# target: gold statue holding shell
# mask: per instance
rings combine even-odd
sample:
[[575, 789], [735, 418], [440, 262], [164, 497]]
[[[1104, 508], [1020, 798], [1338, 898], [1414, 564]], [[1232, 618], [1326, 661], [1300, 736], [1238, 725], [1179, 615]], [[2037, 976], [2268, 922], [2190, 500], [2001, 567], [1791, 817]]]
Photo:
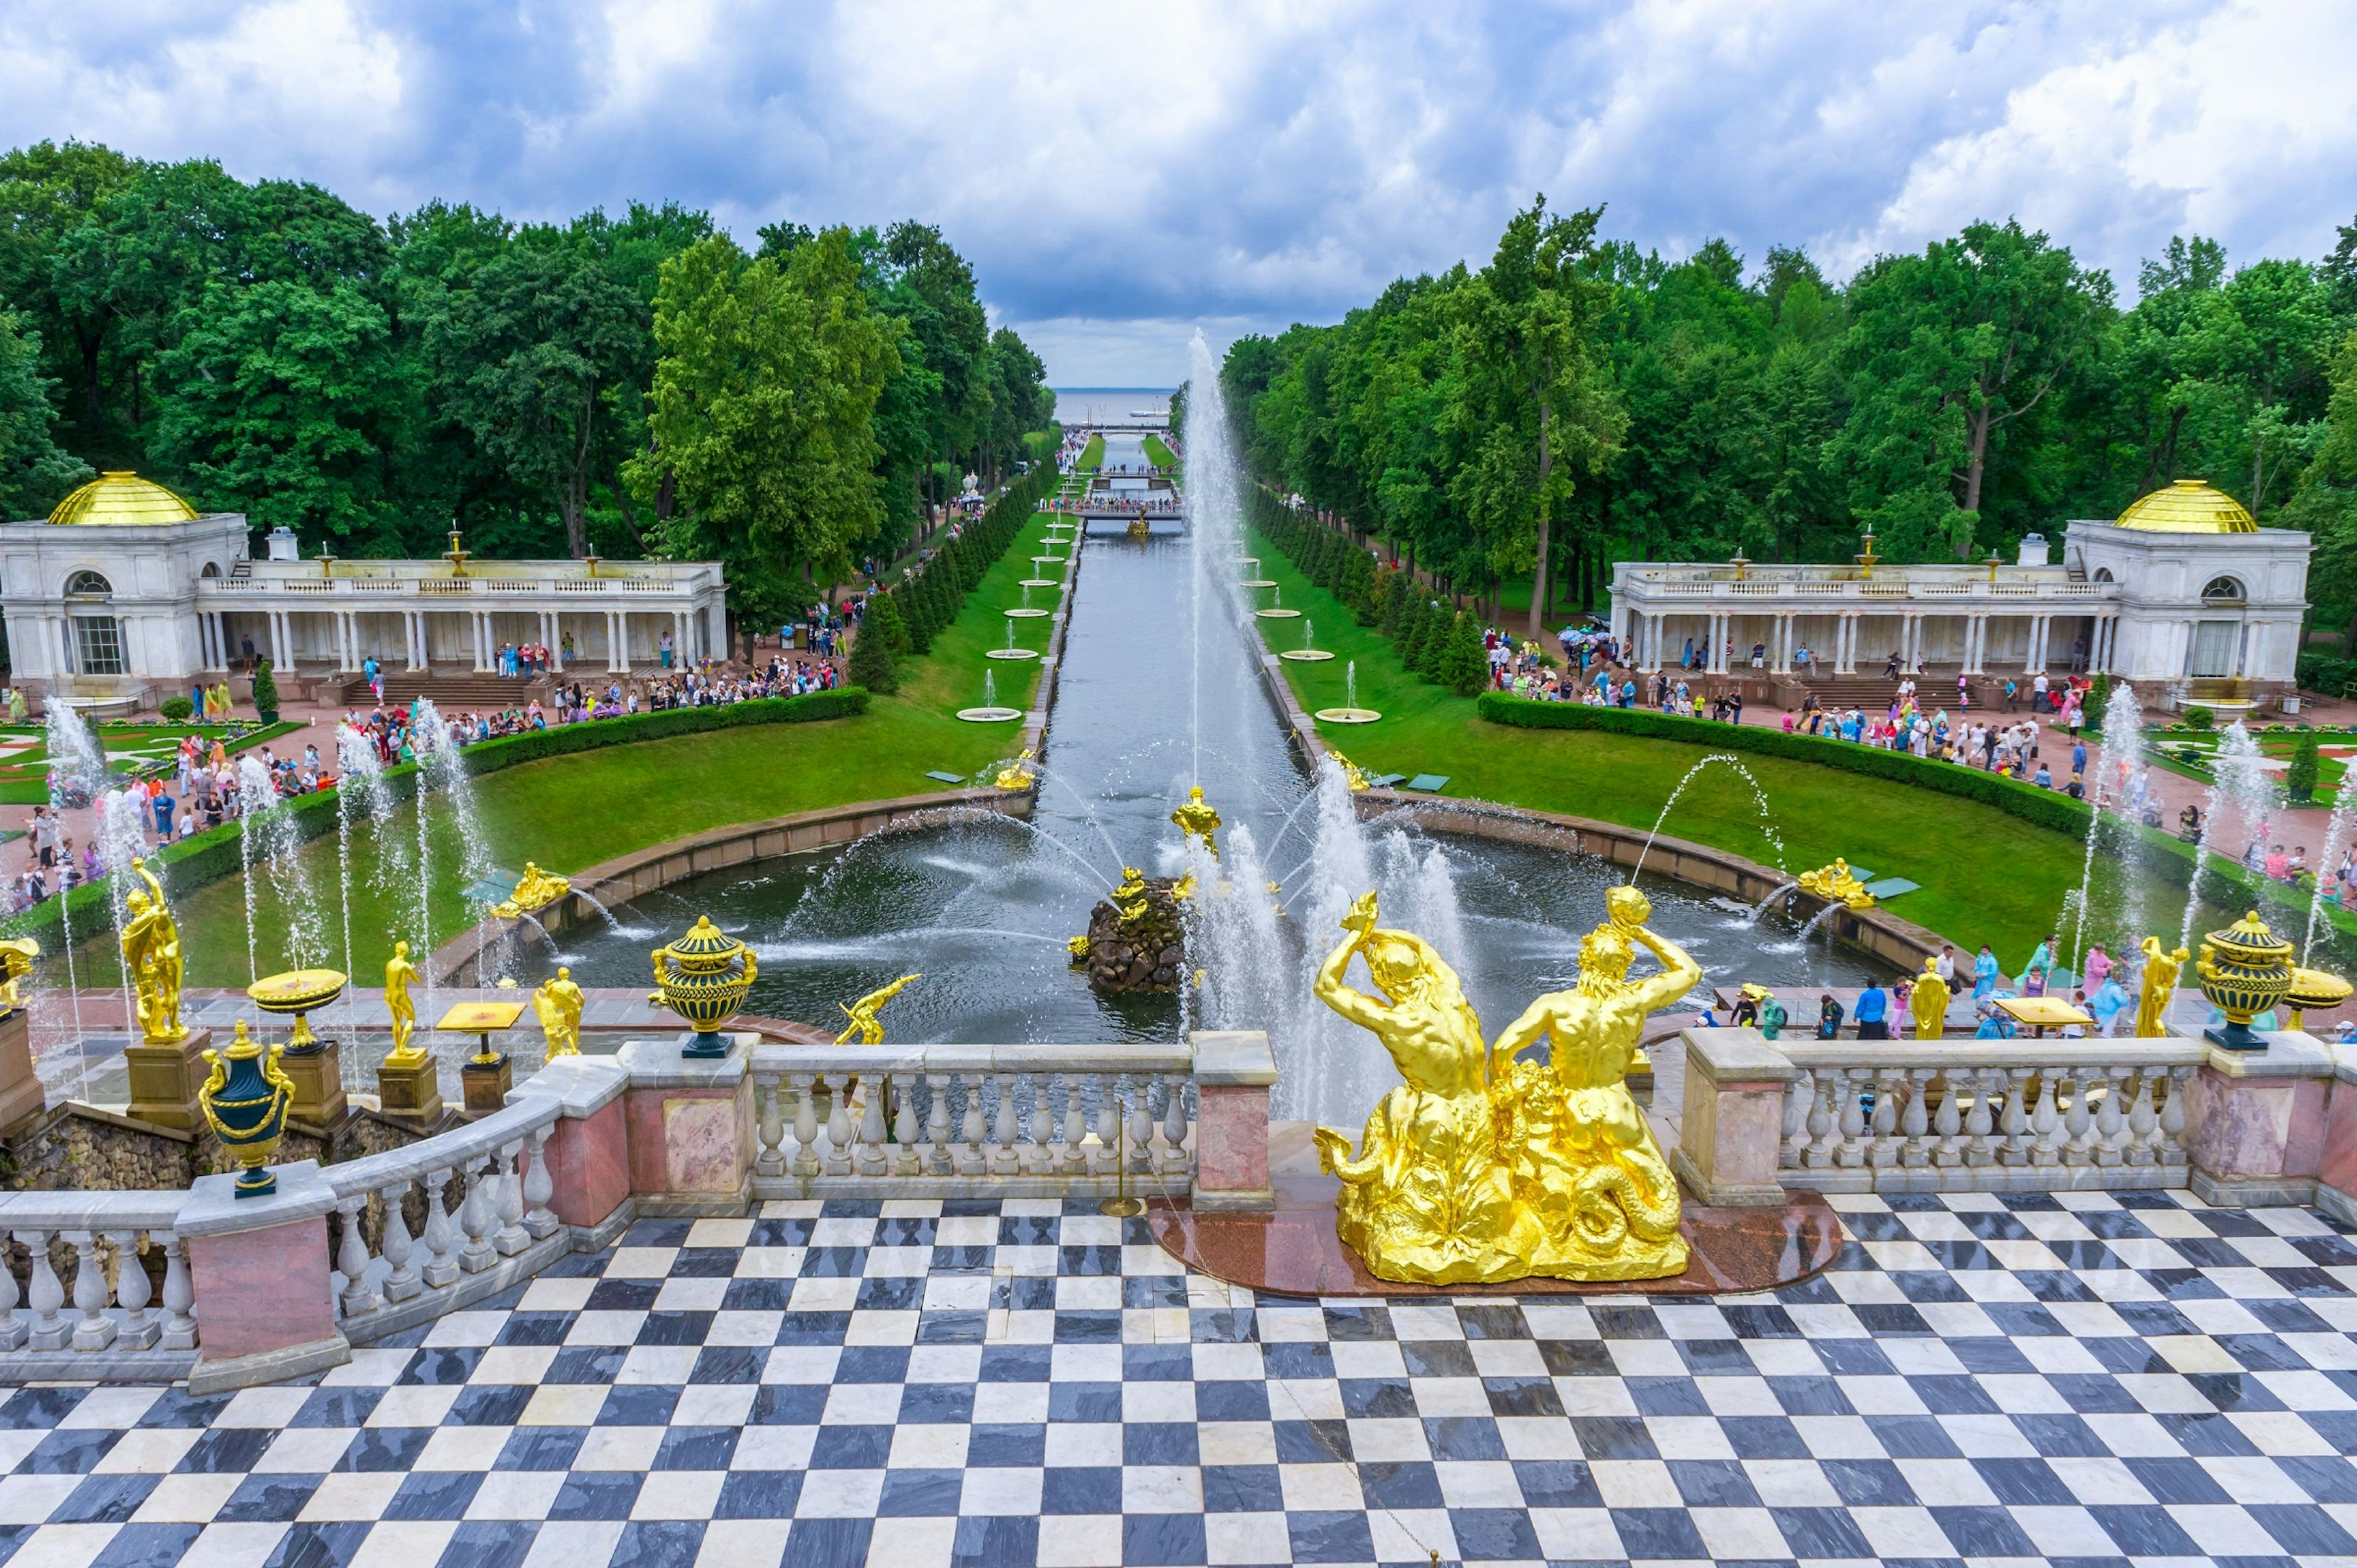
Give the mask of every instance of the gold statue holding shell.
[[[1637, 888], [1623, 886], [1608, 895], [1608, 918], [1581, 941], [1581, 972], [1572, 989], [1538, 997], [1491, 1047], [1452, 968], [1412, 933], [1376, 928], [1376, 895], [1363, 895], [1342, 923], [1351, 937], [1329, 954], [1314, 983], [1319, 999], [1378, 1036], [1405, 1080], [1372, 1111], [1354, 1156], [1344, 1134], [1321, 1127], [1315, 1133], [1322, 1167], [1341, 1178], [1337, 1230], [1378, 1277], [1429, 1284], [1501, 1282], [1534, 1275], [1596, 1281], [1650, 1279], [1682, 1273], [1687, 1262], [1677, 1186], [1624, 1079], [1650, 1013], [1683, 996], [1701, 977], [1701, 968], [1678, 947], [1644, 928], [1651, 906]], [[1367, 996], [1341, 983], [1351, 959], [1362, 955], [1382, 997]], [[1661, 972], [1633, 983], [1627, 973], [1640, 946], [1661, 960]], [[1514, 1059], [1522, 1049], [1544, 1039], [1551, 1048], [1545, 1064]]]

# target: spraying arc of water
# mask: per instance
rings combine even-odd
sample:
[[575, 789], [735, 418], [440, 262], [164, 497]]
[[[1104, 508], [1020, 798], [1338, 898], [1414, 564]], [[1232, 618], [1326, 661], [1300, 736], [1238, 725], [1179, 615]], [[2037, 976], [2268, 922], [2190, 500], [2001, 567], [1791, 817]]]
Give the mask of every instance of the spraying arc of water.
[[1626, 881], [1632, 885], [1671, 811], [1695, 779], [1712, 765], [1724, 765], [1743, 778], [1753, 792], [1761, 833], [1774, 851], [1777, 869], [1790, 876], [1784, 844], [1780, 832], [1774, 826], [1764, 789], [1738, 757], [1732, 754], [1717, 753], [1706, 755], [1686, 771], [1665, 801]]

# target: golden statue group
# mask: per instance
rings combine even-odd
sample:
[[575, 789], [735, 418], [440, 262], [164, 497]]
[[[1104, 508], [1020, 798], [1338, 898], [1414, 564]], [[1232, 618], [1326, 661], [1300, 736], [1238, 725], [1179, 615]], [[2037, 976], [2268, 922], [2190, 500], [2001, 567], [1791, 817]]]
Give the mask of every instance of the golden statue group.
[[[1686, 1268], [1678, 1187], [1623, 1079], [1649, 1014], [1684, 996], [1703, 972], [1683, 950], [1645, 928], [1651, 905], [1635, 886], [1617, 886], [1607, 897], [1607, 919], [1581, 941], [1579, 974], [1572, 989], [1538, 997], [1490, 1047], [1453, 969], [1412, 933], [1378, 928], [1375, 894], [1362, 896], [1341, 924], [1350, 936], [1327, 957], [1315, 981], [1316, 994], [1343, 1016], [1374, 1033], [1405, 1079], [1370, 1114], [1355, 1157], [1344, 1134], [1321, 1127], [1315, 1133], [1322, 1167], [1341, 1178], [1337, 1229], [1375, 1275], [1421, 1283], [1493, 1283], [1536, 1275], [1598, 1282], [1675, 1276]], [[1368, 996], [1342, 983], [1352, 958], [1362, 956], [1381, 996]], [[1661, 972], [1632, 983], [1628, 972], [1640, 946], [1658, 957]], [[1516, 1060], [1520, 1051], [1544, 1039], [1550, 1047], [1545, 1063]]]

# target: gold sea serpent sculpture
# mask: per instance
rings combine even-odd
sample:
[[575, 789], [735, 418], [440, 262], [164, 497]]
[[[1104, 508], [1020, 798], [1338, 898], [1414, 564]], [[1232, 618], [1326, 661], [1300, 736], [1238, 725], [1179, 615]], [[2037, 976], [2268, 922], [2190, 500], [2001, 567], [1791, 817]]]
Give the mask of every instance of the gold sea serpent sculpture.
[[[1379, 1278], [1430, 1284], [1503, 1282], [1534, 1275], [1587, 1281], [1625, 1281], [1679, 1275], [1688, 1264], [1678, 1187], [1623, 1079], [1650, 1013], [1684, 996], [1703, 973], [1684, 950], [1645, 928], [1651, 904], [1634, 886], [1618, 886], [1607, 896], [1607, 919], [1581, 940], [1579, 974], [1572, 989], [1540, 996], [1490, 1047], [1453, 969], [1416, 936], [1377, 927], [1377, 895], [1364, 894], [1341, 923], [1350, 937], [1328, 955], [1314, 983], [1318, 999], [1378, 1036], [1405, 1079], [1370, 1114], [1355, 1157], [1345, 1134], [1321, 1127], [1314, 1133], [1322, 1168], [1341, 1179], [1337, 1231]], [[1368, 996], [1342, 983], [1352, 958], [1362, 956], [1381, 996]], [[1633, 983], [1627, 973], [1640, 946], [1660, 960], [1661, 972]], [[1547, 1062], [1516, 1061], [1519, 1051], [1544, 1039], [1551, 1046]]]

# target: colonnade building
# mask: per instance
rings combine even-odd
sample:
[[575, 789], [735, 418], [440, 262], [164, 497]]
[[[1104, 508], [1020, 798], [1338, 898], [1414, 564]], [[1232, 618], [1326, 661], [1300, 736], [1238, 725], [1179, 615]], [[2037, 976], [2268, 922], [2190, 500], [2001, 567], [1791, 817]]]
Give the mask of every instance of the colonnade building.
[[1964, 676], [1986, 691], [2009, 676], [2105, 671], [2134, 683], [2147, 703], [2261, 707], [2293, 693], [2305, 611], [2310, 537], [2303, 532], [2259, 528], [2242, 505], [2202, 481], [2184, 479], [2141, 498], [2114, 521], [2069, 521], [2057, 563], [2044, 536], [2029, 535], [2014, 563], [1890, 565], [1867, 546], [1852, 565], [1620, 563], [1612, 579], [1612, 628], [1641, 671], [1677, 667], [1692, 650], [1700, 672], [1770, 688], [1755, 694], [1795, 700], [1813, 684], [1882, 675], [1892, 657], [1926, 684]]
[[282, 528], [268, 538], [264, 559], [250, 557], [248, 520], [241, 513], [199, 514], [173, 491], [128, 473], [113, 472], [72, 492], [48, 519], [0, 523], [0, 601], [13, 684], [106, 711], [135, 711], [243, 667], [246, 647], [270, 660], [279, 679], [339, 687], [371, 658], [419, 690], [431, 675], [490, 675], [502, 644], [543, 644], [577, 675], [622, 675], [658, 663], [666, 638], [677, 662], [726, 652], [725, 585], [720, 566], [712, 563], [475, 560], [455, 535], [439, 560], [340, 560], [326, 554], [302, 559], [295, 536]]

